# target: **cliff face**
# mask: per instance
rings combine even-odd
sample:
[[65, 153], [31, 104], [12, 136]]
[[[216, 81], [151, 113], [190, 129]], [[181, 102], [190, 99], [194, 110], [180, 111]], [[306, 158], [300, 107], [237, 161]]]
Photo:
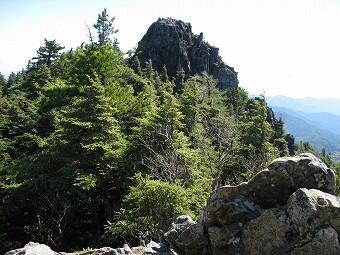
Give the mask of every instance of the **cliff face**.
[[165, 64], [170, 78], [175, 76], [177, 71], [184, 70], [187, 75], [192, 75], [205, 71], [215, 77], [218, 81], [218, 88], [223, 89], [230, 87], [237, 87], [238, 83], [237, 74], [232, 67], [227, 66], [222, 60], [218, 53], [219, 49], [210, 45], [204, 41], [203, 34], [195, 35], [192, 33], [191, 24], [178, 20], [167, 18], [169, 19], [160, 19], [152, 24], [145, 35], [138, 44], [136, 52], [143, 67], [149, 59], [151, 59], [155, 70], [160, 72]]

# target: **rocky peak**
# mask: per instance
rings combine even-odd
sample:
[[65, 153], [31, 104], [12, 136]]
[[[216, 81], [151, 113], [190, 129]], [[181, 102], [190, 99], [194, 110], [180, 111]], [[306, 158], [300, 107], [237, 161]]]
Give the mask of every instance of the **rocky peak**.
[[159, 72], [163, 69], [164, 65], [166, 65], [169, 77], [174, 77], [178, 71], [183, 70], [187, 76], [201, 73], [205, 71], [215, 77], [218, 81], [218, 88], [223, 89], [230, 87], [238, 87], [237, 72], [231, 67], [224, 63], [218, 53], [219, 49], [212, 46], [204, 40], [203, 32], [198, 35], [194, 35], [192, 31], [191, 24], [178, 20], [168, 18], [166, 19], [159, 19], [150, 26], [147, 32], [138, 44], [136, 55], [138, 56], [143, 67], [147, 61], [151, 59], [154, 69]]

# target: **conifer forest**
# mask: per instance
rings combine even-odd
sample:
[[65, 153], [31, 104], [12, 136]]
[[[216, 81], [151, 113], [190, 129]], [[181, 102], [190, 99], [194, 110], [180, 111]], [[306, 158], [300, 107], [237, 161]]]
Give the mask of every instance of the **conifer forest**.
[[152, 60], [142, 66], [136, 54], [132, 51], [127, 54], [121, 51], [115, 35], [114, 19], [104, 9], [93, 26], [97, 35], [89, 35], [89, 39], [75, 49], [66, 49], [55, 40], [45, 40], [23, 70], [6, 77], [0, 75], [0, 254], [31, 241], [44, 243], [56, 250], [77, 250], [90, 246], [107, 246], [116, 247], [127, 242], [137, 244], [144, 240], [159, 240], [177, 216], [185, 214], [195, 218], [212, 190], [222, 185], [234, 185], [246, 180], [277, 157], [292, 155], [304, 151], [311, 151], [319, 156], [334, 169], [340, 168], [325, 152], [319, 154], [308, 143], [288, 145], [283, 120], [278, 116], [269, 122], [265, 95], [254, 98], [249, 97], [247, 91], [239, 87], [218, 89], [216, 80], [205, 72], [190, 76], [179, 70], [174, 78], [168, 78], [166, 65], [161, 72], [154, 70]]

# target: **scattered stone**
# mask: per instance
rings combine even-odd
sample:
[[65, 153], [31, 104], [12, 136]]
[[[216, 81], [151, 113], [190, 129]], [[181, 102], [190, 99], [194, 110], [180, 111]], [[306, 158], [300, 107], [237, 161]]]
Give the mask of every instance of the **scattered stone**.
[[131, 247], [127, 244], [124, 245], [123, 248], [117, 248], [105, 247], [97, 249], [86, 251], [75, 252], [71, 253], [61, 252], [55, 252], [50, 249], [47, 245], [31, 242], [27, 244], [22, 248], [10, 251], [4, 255], [27, 255], [25, 254], [34, 255], [146, 255], [150, 254], [155, 255], [178, 255], [172, 250], [171, 250], [169, 246], [163, 243], [157, 243], [152, 241], [145, 247], [141, 246], [137, 247]]
[[33, 242], [29, 242], [22, 248], [10, 251], [5, 254], [6, 255], [25, 255], [23, 254], [30, 255], [56, 255], [56, 252], [52, 251], [51, 248], [44, 244], [41, 244]]

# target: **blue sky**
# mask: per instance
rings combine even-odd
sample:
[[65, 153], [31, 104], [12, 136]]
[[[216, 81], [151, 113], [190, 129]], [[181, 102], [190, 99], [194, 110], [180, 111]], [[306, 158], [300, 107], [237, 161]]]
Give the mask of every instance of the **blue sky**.
[[37, 50], [43, 43], [44, 38], [51, 40], [55, 39], [67, 49], [73, 48], [88, 40], [86, 24], [91, 27], [96, 20], [98, 14], [106, 7], [109, 14], [116, 17], [114, 26], [120, 30], [117, 36], [122, 50], [126, 51], [135, 47], [150, 25], [160, 17], [171, 17], [192, 23], [193, 33], [203, 32], [207, 41], [212, 45], [220, 48], [222, 59], [239, 73], [240, 86], [255, 94], [265, 92], [266, 95], [285, 95], [295, 97], [327, 97], [340, 98], [340, 0], [212, 0], [72, 0], [2, 0], [0, 4], [0, 72], [6, 75], [13, 71], [18, 71], [25, 67], [29, 59], [35, 56]]

